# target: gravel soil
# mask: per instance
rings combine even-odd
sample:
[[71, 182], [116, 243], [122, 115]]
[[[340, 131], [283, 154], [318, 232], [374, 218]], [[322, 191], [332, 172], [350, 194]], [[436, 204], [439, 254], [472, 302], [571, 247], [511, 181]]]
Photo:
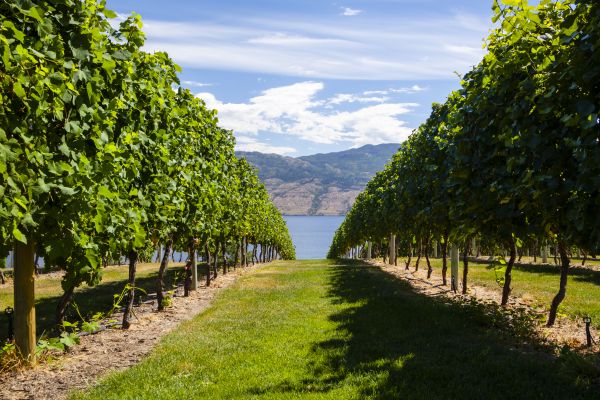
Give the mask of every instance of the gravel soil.
[[[507, 307], [515, 309], [526, 310], [531, 315], [537, 316], [533, 322], [538, 338], [560, 347], [565, 345], [572, 349], [585, 353], [600, 352], [600, 342], [591, 348], [587, 348], [584, 323], [559, 315], [554, 326], [549, 328], [545, 324], [548, 310], [533, 306], [534, 300], [524, 297], [511, 296]], [[404, 262], [399, 262], [398, 267], [379, 262], [371, 261], [370, 263], [379, 267], [384, 271], [408, 282], [418, 292], [428, 296], [442, 296], [455, 301], [475, 300], [487, 304], [494, 304], [500, 307], [500, 294], [482, 286], [469, 284], [467, 296], [460, 294], [461, 286], [458, 293], [452, 292], [448, 286], [442, 286], [442, 278], [439, 272], [428, 279], [426, 267], [415, 272], [412, 267], [407, 271], [404, 266]], [[591, 332], [597, 338], [598, 332]]]
[[[84, 389], [92, 385], [108, 373], [125, 369], [137, 363], [155, 347], [163, 336], [175, 329], [181, 322], [191, 319], [209, 307], [219, 292], [233, 284], [239, 276], [252, 272], [255, 268], [240, 268], [225, 275], [220, 275], [208, 288], [201, 286], [199, 290], [191, 293], [190, 297], [174, 296], [172, 307], [160, 312], [156, 311], [156, 302], [150, 302], [134, 308], [134, 316], [129, 330], [116, 329], [108, 329], [93, 335], [81, 337], [81, 343], [66, 353], [41, 363], [33, 369], [9, 372], [0, 376], [0, 399], [11, 400], [20, 400], [65, 399], [71, 390]], [[121, 321], [122, 313], [116, 313], [109, 319]]]

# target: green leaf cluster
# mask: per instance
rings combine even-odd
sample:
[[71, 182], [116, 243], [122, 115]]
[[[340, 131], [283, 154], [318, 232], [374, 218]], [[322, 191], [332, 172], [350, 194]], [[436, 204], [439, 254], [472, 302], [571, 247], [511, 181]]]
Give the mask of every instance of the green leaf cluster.
[[450, 94], [444, 104], [434, 104], [429, 118], [410, 136], [384, 170], [377, 174], [359, 197], [334, 237], [329, 256], [336, 257], [346, 254], [349, 249], [366, 241], [384, 240], [391, 234], [397, 234], [406, 243], [412, 243], [414, 239], [432, 237], [442, 242], [447, 238], [458, 243], [477, 236], [490, 248], [554, 241], [596, 254], [600, 246], [600, 216], [597, 212], [600, 202], [600, 122], [598, 114], [600, 107], [600, 2], [588, 0], [543, 1], [533, 7], [522, 1], [494, 2], [496, 28], [490, 34], [486, 42], [488, 52], [481, 62], [462, 78], [461, 89]]
[[246, 236], [278, 248], [281, 255], [293, 259], [294, 250], [283, 219], [270, 202], [254, 171], [235, 157], [233, 133], [219, 127], [216, 111], [208, 109], [204, 102], [179, 85], [179, 67], [164, 52], [148, 53], [142, 49], [145, 38], [140, 17], [134, 14], [118, 24], [110, 24], [116, 14], [105, 8], [105, 0], [16, 0], [0, 3], [0, 256], [6, 253], [15, 241], [33, 242], [46, 264], [66, 270], [62, 287], [69, 289], [84, 283], [94, 285], [100, 281], [104, 262], [135, 252], [149, 252], [160, 242], [170, 239], [178, 243], [189, 243], [190, 239], [208, 243], [214, 240], [234, 240]]

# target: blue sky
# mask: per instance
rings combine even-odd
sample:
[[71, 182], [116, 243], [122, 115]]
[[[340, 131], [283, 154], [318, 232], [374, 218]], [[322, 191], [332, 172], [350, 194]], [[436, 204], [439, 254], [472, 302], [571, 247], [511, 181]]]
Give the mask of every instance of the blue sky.
[[135, 11], [142, 16], [147, 37], [146, 51], [167, 51], [183, 69], [181, 76], [182, 85], [189, 88], [219, 113], [220, 125], [235, 132], [238, 149], [262, 151], [294, 156], [342, 150], [367, 144], [401, 142], [428, 116], [431, 103], [443, 101], [451, 90], [458, 88], [459, 78], [481, 59], [484, 53], [481, 45], [491, 26], [491, 0], [367, 0], [361, 1], [271, 0], [238, 1], [226, 0], [210, 2], [175, 0], [108, 0], [108, 7], [125, 16]]

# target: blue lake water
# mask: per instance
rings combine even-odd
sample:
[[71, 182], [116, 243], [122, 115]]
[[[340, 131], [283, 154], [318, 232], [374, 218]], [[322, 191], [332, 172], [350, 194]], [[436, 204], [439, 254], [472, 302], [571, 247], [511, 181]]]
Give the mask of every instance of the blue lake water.
[[296, 249], [296, 255], [297, 259], [325, 259], [335, 231], [340, 225], [344, 219], [344, 216], [283, 216], [286, 222]]

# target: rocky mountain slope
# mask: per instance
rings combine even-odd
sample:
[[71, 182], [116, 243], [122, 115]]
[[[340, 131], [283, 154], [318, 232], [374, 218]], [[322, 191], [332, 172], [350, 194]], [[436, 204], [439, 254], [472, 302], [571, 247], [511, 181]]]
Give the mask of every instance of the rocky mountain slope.
[[398, 148], [399, 144], [383, 144], [381, 145], [367, 145], [360, 148], [339, 152], [306, 156], [296, 158], [255, 152], [238, 152], [238, 157], [244, 157], [252, 164], [258, 168], [259, 176], [266, 186], [276, 206], [286, 215], [343, 215], [350, 209], [356, 197], [375, 173], [383, 168]]

